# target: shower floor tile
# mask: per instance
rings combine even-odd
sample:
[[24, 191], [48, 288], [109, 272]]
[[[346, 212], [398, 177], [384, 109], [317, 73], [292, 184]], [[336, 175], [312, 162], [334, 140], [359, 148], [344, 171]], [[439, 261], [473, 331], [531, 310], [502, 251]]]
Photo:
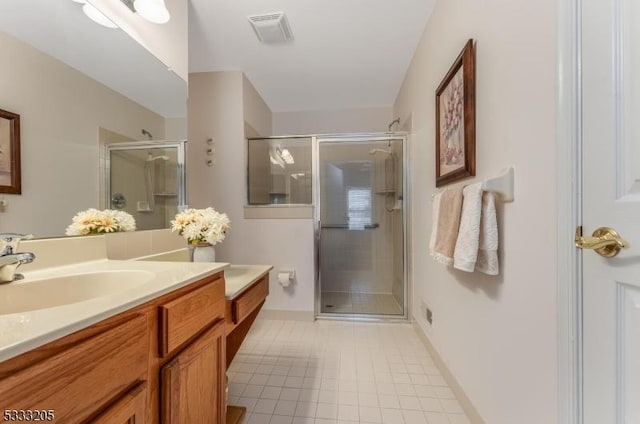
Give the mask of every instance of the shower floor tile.
[[[443, 380], [432, 358], [413, 327], [409, 324], [352, 322], [320, 320], [313, 322], [259, 319], [255, 323], [229, 368], [229, 404], [248, 407], [243, 424], [266, 423], [354, 424], [367, 423], [401, 424], [418, 423], [470, 424], [453, 393]], [[304, 377], [296, 377], [304, 371]]]
[[350, 314], [365, 314], [388, 315], [403, 315], [403, 309], [392, 294], [378, 294], [347, 292], [321, 292], [321, 313]]

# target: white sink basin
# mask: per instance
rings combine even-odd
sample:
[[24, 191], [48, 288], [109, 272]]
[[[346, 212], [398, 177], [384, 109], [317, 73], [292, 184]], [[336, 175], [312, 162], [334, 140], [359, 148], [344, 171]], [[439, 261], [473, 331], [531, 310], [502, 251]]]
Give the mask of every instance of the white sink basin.
[[109, 270], [65, 275], [49, 278], [19, 281], [0, 285], [0, 315], [30, 311], [71, 304], [118, 293], [137, 287], [150, 281], [155, 277], [156, 273], [143, 270]]

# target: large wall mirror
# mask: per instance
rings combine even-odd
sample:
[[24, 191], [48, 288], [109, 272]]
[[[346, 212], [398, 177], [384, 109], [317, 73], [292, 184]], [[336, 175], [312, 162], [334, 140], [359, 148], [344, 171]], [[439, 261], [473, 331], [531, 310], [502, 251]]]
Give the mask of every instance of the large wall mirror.
[[100, 184], [105, 168], [104, 145], [144, 140], [186, 139], [187, 84], [144, 48], [122, 31], [99, 26], [84, 15], [81, 4], [68, 0], [8, 0], [0, 2], [0, 109], [20, 115], [20, 138], [22, 195], [1, 194], [7, 205], [0, 210], [0, 232], [32, 233], [37, 237], [62, 236], [76, 213], [87, 208], [104, 206], [104, 194]]

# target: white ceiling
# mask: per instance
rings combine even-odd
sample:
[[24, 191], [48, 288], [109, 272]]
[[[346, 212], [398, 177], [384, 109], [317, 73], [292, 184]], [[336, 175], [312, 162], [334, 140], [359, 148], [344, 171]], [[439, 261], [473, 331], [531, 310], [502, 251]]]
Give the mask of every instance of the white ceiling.
[[[191, 0], [189, 22], [189, 72], [242, 70], [258, 90], [273, 112], [392, 106], [434, 4], [436, 0]], [[279, 12], [286, 13], [295, 38], [290, 44], [266, 45], [258, 41], [247, 19], [248, 15]]]

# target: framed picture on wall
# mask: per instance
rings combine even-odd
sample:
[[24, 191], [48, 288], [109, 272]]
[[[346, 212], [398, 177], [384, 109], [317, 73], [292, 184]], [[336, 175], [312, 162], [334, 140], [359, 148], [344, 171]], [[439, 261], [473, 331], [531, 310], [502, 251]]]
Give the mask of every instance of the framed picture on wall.
[[0, 193], [17, 194], [21, 194], [20, 144], [20, 115], [0, 109]]
[[475, 176], [475, 56], [473, 39], [470, 39], [451, 67], [436, 91], [436, 188], [470, 176]]

